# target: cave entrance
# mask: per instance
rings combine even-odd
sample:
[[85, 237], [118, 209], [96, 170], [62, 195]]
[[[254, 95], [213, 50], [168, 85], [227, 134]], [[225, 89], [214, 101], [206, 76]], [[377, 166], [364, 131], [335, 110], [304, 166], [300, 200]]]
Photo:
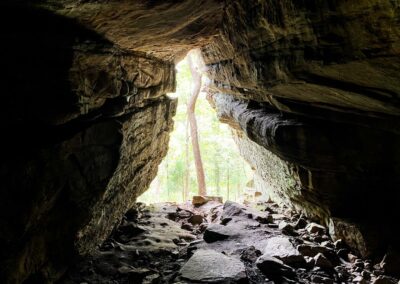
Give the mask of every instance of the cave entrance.
[[[159, 166], [157, 175], [146, 192], [137, 199], [147, 204], [163, 202], [184, 202], [191, 200], [193, 196], [199, 195], [199, 189], [194, 156], [188, 110], [194, 82], [190, 66], [201, 61], [201, 52], [191, 51], [185, 58], [176, 65], [176, 92], [167, 95], [178, 99], [177, 113], [174, 118], [174, 129], [170, 136], [168, 153]], [[197, 130], [201, 159], [203, 164], [207, 196], [222, 196], [223, 201], [228, 200], [239, 202], [250, 199], [253, 172], [249, 165], [240, 155], [239, 150], [233, 139], [229, 125], [220, 122], [215, 111], [207, 99], [209, 92], [207, 85], [209, 80], [203, 71], [202, 75], [200, 92], [195, 104], [195, 116], [197, 123]]]

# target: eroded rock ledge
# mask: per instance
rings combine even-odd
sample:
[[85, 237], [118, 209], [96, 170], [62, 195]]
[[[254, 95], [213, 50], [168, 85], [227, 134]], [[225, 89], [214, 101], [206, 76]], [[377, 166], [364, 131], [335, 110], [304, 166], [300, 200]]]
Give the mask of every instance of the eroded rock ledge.
[[237, 139], [243, 154], [256, 169], [258, 175], [264, 178], [275, 199], [289, 204], [323, 222], [332, 224], [338, 234], [346, 234], [346, 240], [364, 254], [385, 249], [388, 239], [395, 243], [389, 225], [400, 217], [395, 209], [399, 200], [399, 153], [398, 149], [400, 124], [399, 93], [399, 26], [400, 12], [398, 3], [377, 0], [352, 2], [344, 1], [227, 1], [219, 37], [202, 49], [212, 82], [211, 87], [222, 120], [239, 130]]
[[232, 126], [242, 155], [246, 158], [264, 180], [272, 199], [293, 207], [313, 218], [331, 226], [332, 233], [345, 240], [365, 256], [385, 249], [384, 239], [395, 245], [396, 241], [391, 235], [389, 228], [391, 223], [396, 221], [400, 216], [395, 208], [400, 196], [392, 190], [400, 186], [399, 173], [400, 169], [396, 161], [400, 158], [398, 148], [400, 138], [397, 134], [350, 124], [337, 123], [326, 120], [312, 119], [276, 111], [268, 105], [236, 99], [232, 95], [215, 94], [213, 100], [221, 120]]

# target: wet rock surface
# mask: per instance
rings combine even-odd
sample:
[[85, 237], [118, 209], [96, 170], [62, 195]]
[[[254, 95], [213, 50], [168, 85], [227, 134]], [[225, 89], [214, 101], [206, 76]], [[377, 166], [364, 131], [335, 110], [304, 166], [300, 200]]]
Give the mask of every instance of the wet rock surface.
[[[148, 206], [139, 203], [129, 210], [121, 222], [107, 239], [92, 256], [79, 260], [58, 283], [63, 284], [88, 283], [201, 283], [374, 283], [397, 283], [399, 279], [385, 273], [380, 262], [374, 263], [370, 260], [358, 257], [349, 250], [345, 256], [339, 252], [347, 246], [341, 241], [333, 242], [327, 234], [326, 228], [308, 220], [303, 216], [294, 213], [273, 203], [260, 203], [247, 206], [228, 201], [224, 205], [214, 200], [201, 205], [165, 203]], [[289, 236], [278, 225], [281, 221], [293, 226], [293, 235]], [[216, 238], [211, 242], [207, 242], [207, 234], [211, 230], [229, 237]], [[253, 220], [259, 216], [268, 216], [269, 222], [265, 224]], [[299, 219], [308, 224], [299, 230], [294, 228]], [[203, 222], [189, 222], [194, 216]], [[183, 226], [191, 223], [191, 227]]]

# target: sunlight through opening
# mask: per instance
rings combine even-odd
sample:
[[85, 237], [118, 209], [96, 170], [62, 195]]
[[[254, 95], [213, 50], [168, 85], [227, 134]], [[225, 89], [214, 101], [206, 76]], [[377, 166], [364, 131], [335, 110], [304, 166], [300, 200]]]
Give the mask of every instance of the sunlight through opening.
[[[231, 131], [229, 126], [220, 122], [215, 111], [207, 100], [207, 91], [205, 86], [208, 78], [203, 75], [201, 91], [197, 100], [195, 111], [198, 128], [198, 133], [201, 155], [204, 167], [206, 186], [208, 196], [221, 196], [225, 200], [244, 202], [246, 187], [252, 184], [253, 172], [250, 167], [239, 154], [239, 150], [232, 137]], [[177, 85], [175, 93], [169, 93], [168, 96], [178, 98], [177, 114], [174, 118], [174, 129], [170, 137], [168, 154], [159, 166], [157, 175], [146, 192], [138, 198], [138, 201], [146, 203], [171, 202], [184, 202], [191, 200], [193, 196], [198, 195], [198, 186], [192, 146], [188, 122], [187, 106], [191, 92], [192, 77], [187, 57], [176, 65], [177, 75]], [[185, 188], [187, 188], [187, 198], [185, 198]]]

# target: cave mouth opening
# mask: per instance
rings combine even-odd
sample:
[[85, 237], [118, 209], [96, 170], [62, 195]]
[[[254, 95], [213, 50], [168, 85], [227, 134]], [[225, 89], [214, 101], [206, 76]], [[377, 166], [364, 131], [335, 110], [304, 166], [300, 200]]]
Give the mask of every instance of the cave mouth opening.
[[[222, 197], [223, 201], [229, 200], [242, 203], [246, 201], [254, 201], [253, 172], [249, 165], [242, 157], [232, 135], [230, 126], [220, 122], [216, 112], [209, 100], [210, 92], [208, 88], [209, 79], [205, 72], [201, 72], [200, 85], [200, 91], [196, 100], [194, 110], [197, 127], [198, 141], [205, 179], [206, 196]], [[139, 197], [138, 201], [148, 204], [166, 202], [186, 203], [195, 196], [201, 195], [199, 189], [194, 155], [188, 106], [192, 93], [192, 89], [195, 82], [191, 72], [190, 64], [194, 65], [199, 69], [204, 69], [204, 63], [202, 63], [201, 54], [198, 50], [192, 50], [176, 66], [176, 92], [167, 95], [178, 100], [177, 110], [174, 119], [174, 129], [170, 136], [168, 152], [159, 166], [157, 175], [150, 185], [147, 191]]]

